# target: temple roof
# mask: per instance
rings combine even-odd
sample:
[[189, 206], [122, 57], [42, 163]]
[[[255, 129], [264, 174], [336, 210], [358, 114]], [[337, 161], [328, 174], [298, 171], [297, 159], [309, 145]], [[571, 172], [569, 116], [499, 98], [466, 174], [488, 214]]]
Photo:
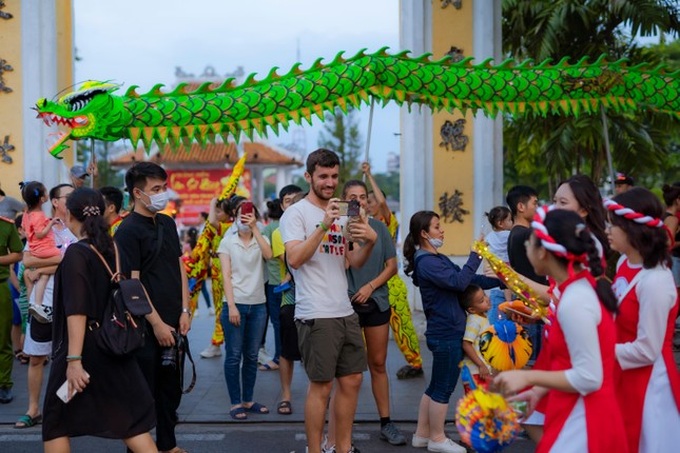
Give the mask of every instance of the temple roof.
[[[190, 164], [197, 165], [223, 164], [227, 163], [231, 165], [235, 164], [239, 157], [236, 143], [224, 143], [206, 144], [204, 147], [197, 143], [193, 143], [189, 149], [184, 146], [173, 148], [169, 145], [165, 145], [162, 153], [157, 150], [152, 150], [148, 155], [142, 147], [134, 151], [128, 152], [110, 160], [110, 165], [114, 167], [126, 167], [136, 162], [148, 160], [171, 166], [178, 165], [186, 166]], [[304, 164], [294, 156], [285, 151], [261, 142], [244, 142], [242, 148], [248, 155], [247, 166], [273, 166], [290, 165], [299, 167]]]

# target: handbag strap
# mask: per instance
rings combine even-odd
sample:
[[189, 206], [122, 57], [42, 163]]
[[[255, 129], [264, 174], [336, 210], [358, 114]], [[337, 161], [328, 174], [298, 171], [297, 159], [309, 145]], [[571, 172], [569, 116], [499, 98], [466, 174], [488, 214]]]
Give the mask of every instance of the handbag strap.
[[88, 248], [96, 254], [104, 266], [111, 277], [111, 282], [117, 282], [122, 279], [122, 275], [120, 271], [120, 260], [118, 251], [117, 246], [115, 242], [113, 243], [114, 247], [114, 251], [116, 268], [116, 272], [114, 273], [106, 260], [100, 252], [91, 244], [85, 245], [80, 242], [75, 243]]
[[98, 256], [100, 260], [103, 264], [111, 277], [111, 282], [117, 282], [121, 280], [122, 276], [120, 272], [120, 262], [119, 255], [116, 243], [114, 241], [114, 251], [116, 268], [116, 272], [114, 273], [108, 263], [103, 256], [92, 244], [88, 244], [90, 249]]

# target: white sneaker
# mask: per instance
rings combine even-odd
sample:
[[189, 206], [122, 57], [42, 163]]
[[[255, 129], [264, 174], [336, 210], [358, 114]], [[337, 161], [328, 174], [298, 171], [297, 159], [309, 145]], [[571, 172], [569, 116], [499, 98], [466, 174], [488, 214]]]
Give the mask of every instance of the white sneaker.
[[447, 437], [444, 441], [440, 442], [434, 442], [431, 440], [428, 441], [427, 449], [431, 452], [448, 453], [467, 453], [467, 449], [448, 438]]
[[212, 358], [221, 356], [222, 354], [220, 346], [219, 346], [212, 344], [200, 353], [201, 358]]
[[37, 321], [44, 324], [52, 322], [52, 318], [51, 311], [48, 307], [42, 306], [44, 305], [31, 304], [28, 309], [28, 313]]
[[215, 316], [215, 312], [214, 307], [210, 306], [212, 307], [209, 307], [209, 316]]
[[419, 448], [424, 448], [428, 446], [429, 438], [418, 436], [414, 434], [412, 438], [412, 442], [411, 443], [412, 447]]
[[196, 308], [191, 316], [192, 318], [196, 318], [200, 316], [200, 312], [198, 308], [197, 309]]

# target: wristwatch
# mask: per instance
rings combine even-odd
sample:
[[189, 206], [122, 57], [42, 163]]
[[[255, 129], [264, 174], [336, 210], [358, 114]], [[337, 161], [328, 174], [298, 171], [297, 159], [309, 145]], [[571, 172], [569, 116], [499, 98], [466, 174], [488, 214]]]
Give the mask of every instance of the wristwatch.
[[185, 313], [189, 315], [190, 318], [191, 316], [191, 312], [190, 310], [186, 308], [182, 308], [182, 309], [181, 313]]

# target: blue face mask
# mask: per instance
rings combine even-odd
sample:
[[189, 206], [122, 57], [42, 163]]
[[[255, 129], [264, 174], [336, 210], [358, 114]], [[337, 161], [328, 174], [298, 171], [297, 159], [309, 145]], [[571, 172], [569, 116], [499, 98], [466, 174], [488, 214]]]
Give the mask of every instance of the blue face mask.
[[430, 245], [436, 249], [440, 248], [443, 246], [443, 242], [444, 243], [442, 239], [428, 238], [428, 243], [429, 241]]

